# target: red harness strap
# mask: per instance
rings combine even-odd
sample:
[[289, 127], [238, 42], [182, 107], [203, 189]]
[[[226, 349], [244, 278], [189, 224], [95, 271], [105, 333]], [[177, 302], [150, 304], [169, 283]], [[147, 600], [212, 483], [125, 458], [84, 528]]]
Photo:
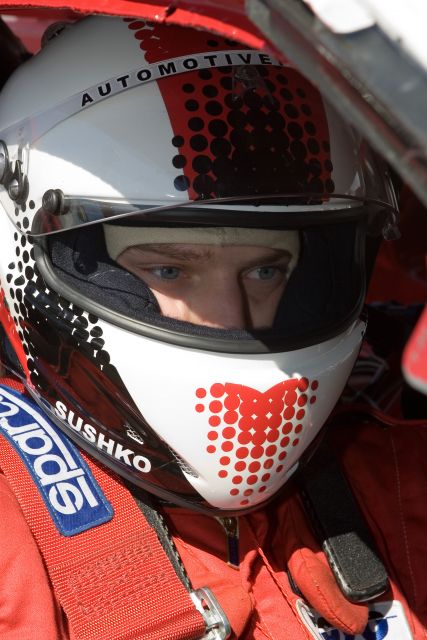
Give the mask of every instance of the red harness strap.
[[21, 459], [8, 441], [2, 438], [0, 449], [0, 467], [11, 485], [45, 561], [55, 594], [68, 619], [71, 640], [193, 640], [203, 637], [205, 630], [204, 618], [196, 609], [188, 593], [179, 579], [152, 529], [127, 490], [107, 472], [84, 456], [92, 472], [114, 510], [114, 517], [108, 522], [71, 537], [62, 536], [58, 531], [32, 479]]

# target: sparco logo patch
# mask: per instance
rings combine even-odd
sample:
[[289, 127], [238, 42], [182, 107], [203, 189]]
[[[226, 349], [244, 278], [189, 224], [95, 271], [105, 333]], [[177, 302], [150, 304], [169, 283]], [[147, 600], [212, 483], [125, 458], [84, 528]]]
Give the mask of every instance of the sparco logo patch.
[[65, 536], [71, 536], [110, 520], [113, 515], [113, 510], [77, 449], [54, 425], [43, 416], [35, 403], [0, 385], [0, 430], [18, 453], [29, 471], [50, 513], [59, 532]]

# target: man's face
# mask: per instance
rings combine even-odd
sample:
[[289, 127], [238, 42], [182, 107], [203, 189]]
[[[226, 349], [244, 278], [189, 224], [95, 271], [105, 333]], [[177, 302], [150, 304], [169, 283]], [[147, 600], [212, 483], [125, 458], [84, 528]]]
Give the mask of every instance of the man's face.
[[204, 244], [150, 244], [130, 247], [123, 251], [117, 259], [118, 264], [139, 277], [149, 286], [157, 300], [162, 314], [179, 320], [216, 328], [260, 329], [272, 327], [278, 305], [286, 285], [288, 268], [292, 256], [287, 251], [263, 247], [227, 245], [223, 246]]

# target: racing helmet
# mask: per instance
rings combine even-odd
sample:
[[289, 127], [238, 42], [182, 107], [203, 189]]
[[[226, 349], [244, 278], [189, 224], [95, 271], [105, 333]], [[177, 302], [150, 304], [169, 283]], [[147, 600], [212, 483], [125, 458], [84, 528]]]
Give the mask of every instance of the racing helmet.
[[[41, 51], [14, 72], [0, 95], [0, 309], [2, 363], [19, 378], [55, 423], [85, 450], [128, 481], [166, 501], [215, 515], [244, 513], [274, 497], [296, 469], [337, 402], [357, 356], [365, 330], [362, 310], [367, 278], [378, 238], [394, 227], [396, 211], [391, 184], [382, 161], [294, 66], [210, 32], [128, 18], [90, 17], [50, 32]], [[111, 234], [150, 243], [150, 238], [205, 237], [218, 228], [224, 237], [247, 238], [255, 245], [279, 234], [297, 239], [296, 257], [271, 328], [212, 327], [164, 316], [147, 284], [118, 264], [111, 243]]]

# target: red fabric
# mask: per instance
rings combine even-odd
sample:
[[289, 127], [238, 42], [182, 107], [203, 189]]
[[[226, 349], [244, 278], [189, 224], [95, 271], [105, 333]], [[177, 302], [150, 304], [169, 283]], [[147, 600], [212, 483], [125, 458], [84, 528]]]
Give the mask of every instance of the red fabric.
[[427, 421], [410, 421], [402, 422], [388, 418], [383, 422], [383, 415], [375, 413], [371, 419], [363, 409], [358, 415], [354, 407], [351, 412], [337, 418], [333, 441], [353, 490], [377, 543], [379, 551], [388, 568], [395, 593], [405, 593], [407, 610], [420, 639], [427, 637], [427, 558], [425, 537], [427, 529], [426, 491], [427, 487]]
[[[44, 557], [56, 596], [67, 615], [71, 640], [184, 640], [200, 638], [205, 628], [203, 617], [195, 608], [186, 590], [176, 575], [153, 530], [148, 524], [133, 499], [122, 485], [101, 469], [88, 461], [97, 480], [114, 509], [115, 515], [111, 521], [71, 537], [64, 537], [57, 530], [38, 491], [16, 451], [7, 441], [2, 440], [0, 451], [0, 465], [21, 505], [32, 533]], [[29, 594], [34, 585], [31, 572], [27, 571], [24, 558], [19, 554], [22, 585], [17, 585], [17, 594], [23, 591], [32, 606], [33, 600]], [[18, 510], [14, 509], [9, 519], [21, 532], [35, 557], [34, 545], [28, 530], [21, 521]], [[49, 591], [47, 579], [41, 568], [36, 566], [37, 587]], [[52, 636], [52, 595], [45, 593], [44, 598], [48, 600], [46, 623]], [[6, 611], [16, 609], [13, 596], [7, 598]], [[21, 639], [34, 639], [32, 635], [15, 635]], [[10, 581], [6, 565], [3, 575], [8, 577], [5, 589]], [[9, 625], [13, 619], [8, 616]]]
[[[297, 499], [289, 502], [289, 510], [285, 524], [289, 534], [284, 536], [284, 541], [289, 569], [294, 580], [305, 597], [314, 609], [334, 626], [350, 634], [362, 633], [368, 623], [368, 608], [366, 604], [353, 604], [345, 598], [335, 580], [324, 555], [318, 543], [306, 525], [306, 518]], [[297, 531], [299, 536], [294, 536]]]
[[[195, 588], [209, 586], [228, 615], [233, 631], [233, 638], [244, 640], [306, 640], [312, 637], [297, 612], [297, 603], [301, 598], [291, 590], [286, 572], [288, 565], [295, 581], [309, 603], [331, 623], [349, 634], [363, 628], [367, 613], [365, 605], [351, 605], [339, 593], [324, 558], [311, 534], [297, 496], [290, 487], [287, 493], [266, 508], [240, 518], [240, 566], [237, 571], [226, 563], [226, 538], [221, 525], [212, 518], [178, 509], [170, 510], [169, 517], [175, 542]], [[388, 567], [391, 591], [378, 599], [383, 600], [395, 599], [402, 602], [414, 640], [427, 639], [427, 555], [425, 551], [427, 470], [424, 463], [427, 450], [427, 425], [417, 422], [399, 423], [353, 410], [340, 413], [331, 425], [330, 438], [374, 536], [381, 556]], [[58, 624], [46, 575], [18, 506], [3, 480], [0, 505], [7, 515], [0, 533], [0, 591], [2, 595], [0, 609], [0, 637], [4, 640], [57, 638], [68, 640], [69, 636]], [[10, 590], [11, 576], [10, 559], [17, 553], [16, 588]], [[26, 630], [33, 614], [42, 631], [39, 635], [28, 635]], [[7, 613], [19, 610], [19, 616], [5, 620]], [[107, 618], [103, 639], [108, 640], [108, 622]]]
[[427, 306], [423, 312], [405, 348], [403, 355], [402, 364], [403, 370], [407, 379], [414, 387], [427, 394]]
[[6, 479], [0, 473], [0, 638], [7, 640], [56, 640], [59, 634], [53, 594], [36, 544], [24, 519], [18, 503]]
[[[240, 519], [240, 543], [241, 559], [240, 572], [227, 566], [225, 537], [221, 527], [209, 518], [176, 510], [170, 514], [176, 530], [176, 543], [195, 587], [210, 584], [229, 617], [236, 637], [245, 640], [298, 640], [311, 637], [303, 626], [296, 608], [298, 597], [291, 590], [286, 573], [288, 565], [296, 583], [310, 604], [334, 626], [349, 634], [361, 631], [367, 618], [366, 605], [354, 605], [345, 600], [337, 588], [318, 544], [312, 536], [296, 495], [291, 490], [282, 499], [261, 510]], [[330, 438], [374, 536], [382, 559], [386, 564], [390, 578], [390, 591], [379, 598], [380, 601], [395, 599], [402, 602], [414, 640], [427, 639], [427, 555], [425, 551], [427, 469], [425, 463], [427, 451], [427, 424], [418, 422], [400, 422], [358, 413], [341, 413], [331, 426]], [[233, 588], [241, 601], [240, 610], [229, 598]], [[246, 600], [241, 594], [246, 592]]]

